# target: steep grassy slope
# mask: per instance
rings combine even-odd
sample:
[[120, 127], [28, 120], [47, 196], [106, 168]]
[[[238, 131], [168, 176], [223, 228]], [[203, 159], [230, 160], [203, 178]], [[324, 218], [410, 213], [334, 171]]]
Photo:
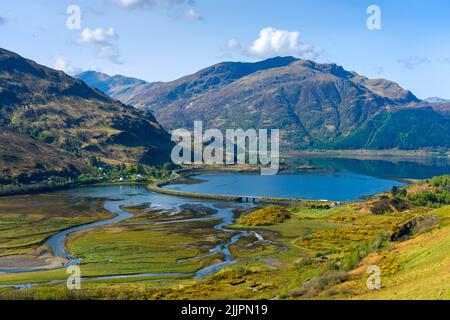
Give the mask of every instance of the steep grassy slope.
[[[433, 230], [401, 243], [396, 244], [390, 249], [369, 255], [353, 273], [356, 279], [342, 285], [341, 289], [353, 290], [358, 295], [354, 296], [359, 299], [450, 299], [450, 255], [450, 208], [448, 206], [428, 213], [440, 218], [439, 226]], [[366, 272], [368, 265], [380, 265], [384, 271], [382, 275], [382, 290], [367, 290], [365, 286]]]

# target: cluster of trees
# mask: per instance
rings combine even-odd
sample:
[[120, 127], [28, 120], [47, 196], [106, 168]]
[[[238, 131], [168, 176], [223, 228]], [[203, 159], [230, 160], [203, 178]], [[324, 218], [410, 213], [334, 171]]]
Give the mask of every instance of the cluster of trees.
[[422, 206], [432, 208], [438, 208], [446, 205], [450, 205], [450, 175], [443, 175], [445, 176], [436, 177], [432, 179], [423, 181], [422, 183], [426, 188], [417, 192], [410, 192], [405, 188], [401, 188], [394, 186], [391, 191], [391, 197], [386, 196], [382, 196], [371, 204], [371, 212], [375, 214], [384, 214], [396, 211], [401, 212], [407, 210], [411, 205], [418, 206]]
[[47, 125], [37, 125], [32, 123], [26, 122], [21, 122], [15, 123], [16, 122], [8, 124], [9, 128], [20, 133], [24, 135], [29, 136], [54, 146], [58, 148], [61, 148], [73, 154], [81, 157], [82, 155], [80, 148], [83, 143], [89, 141], [88, 136], [82, 132], [78, 132], [71, 136], [60, 136], [56, 130]]
[[449, 191], [450, 189], [450, 175], [443, 175], [445, 176], [436, 177], [428, 181], [429, 184], [434, 187], [440, 189], [444, 191]]
[[415, 205], [426, 206], [436, 208], [446, 205], [450, 205], [450, 175], [445, 176], [437, 177], [426, 182], [433, 187], [433, 190], [426, 190], [416, 193], [412, 194], [408, 194], [407, 198], [411, 203]]
[[391, 192], [394, 197], [407, 200], [412, 204], [418, 206], [425, 206], [433, 208], [437, 208], [446, 205], [450, 205], [450, 175], [443, 175], [445, 176], [436, 177], [432, 179], [425, 181], [432, 189], [428, 190], [424, 190], [414, 193], [407, 193], [406, 189], [394, 187]]
[[444, 205], [450, 204], [450, 194], [448, 193], [436, 193], [429, 191], [424, 191], [414, 194], [409, 194], [408, 199], [412, 204], [420, 206], [425, 206], [433, 208], [438, 208]]

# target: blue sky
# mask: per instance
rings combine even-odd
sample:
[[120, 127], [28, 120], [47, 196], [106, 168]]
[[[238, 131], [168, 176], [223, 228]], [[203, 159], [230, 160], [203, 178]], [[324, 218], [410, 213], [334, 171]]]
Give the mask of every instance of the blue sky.
[[[276, 55], [295, 55], [301, 58], [311, 58], [320, 62], [333, 62], [371, 78], [383, 77], [398, 82], [421, 98], [436, 96], [450, 99], [450, 0], [374, 0], [370, 1], [360, 0], [118, 0], [13, 0], [1, 0], [0, 5], [0, 47], [8, 49], [46, 65], [63, 69], [70, 73], [91, 69], [95, 69], [110, 74], [121, 74], [151, 81], [167, 81], [195, 72], [202, 68], [224, 60], [253, 61]], [[369, 30], [366, 25], [368, 5], [377, 4], [381, 10], [381, 30]], [[68, 17], [66, 10], [69, 5], [79, 5], [82, 14], [81, 29], [69, 30], [66, 25]]]

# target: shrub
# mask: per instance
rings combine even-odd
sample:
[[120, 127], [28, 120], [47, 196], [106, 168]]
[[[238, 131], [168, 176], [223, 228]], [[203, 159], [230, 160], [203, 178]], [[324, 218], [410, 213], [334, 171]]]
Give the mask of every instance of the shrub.
[[391, 198], [393, 199], [385, 198], [381, 198], [381, 199], [373, 203], [370, 210], [373, 214], [380, 215], [392, 212], [395, 208], [396, 211], [402, 212], [408, 209], [409, 208], [407, 203], [405, 200], [398, 198]]
[[53, 143], [56, 139], [56, 137], [54, 133], [50, 131], [45, 130], [39, 134], [39, 139], [44, 142], [49, 144]]
[[403, 188], [400, 188], [394, 185], [391, 191], [392, 196], [397, 197], [405, 197], [407, 194], [407, 190]]
[[381, 201], [374, 202], [372, 205], [371, 209], [370, 209], [373, 214], [380, 215], [387, 213], [391, 211], [391, 209], [388, 203], [384, 200], [379, 200]]
[[290, 297], [300, 297], [300, 296], [309, 298], [317, 295], [321, 292], [327, 288], [349, 280], [349, 275], [344, 271], [331, 270], [327, 270], [319, 276], [315, 277], [310, 280], [306, 282], [299, 288], [289, 292], [288, 295]]
[[266, 226], [281, 223], [291, 218], [288, 209], [284, 207], [274, 206], [268, 206], [270, 207], [263, 208], [255, 211], [240, 218], [238, 224], [245, 226]]

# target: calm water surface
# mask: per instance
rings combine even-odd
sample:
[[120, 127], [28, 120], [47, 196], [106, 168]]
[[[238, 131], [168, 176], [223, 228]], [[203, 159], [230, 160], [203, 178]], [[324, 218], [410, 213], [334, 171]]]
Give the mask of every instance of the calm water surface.
[[295, 198], [318, 200], [345, 201], [356, 200], [364, 196], [380, 193], [384, 191], [389, 190], [394, 186], [401, 186], [405, 184], [398, 181], [382, 179], [374, 177], [351, 173], [334, 173], [328, 174], [324, 173], [302, 174], [283, 174], [272, 176], [263, 176], [256, 174], [215, 173], [211, 174], [203, 174], [195, 176], [194, 179], [199, 179], [201, 183], [195, 184], [188, 184], [170, 185], [164, 188], [175, 190], [197, 193], [268, 197]]
[[[315, 200], [348, 201], [358, 200], [364, 196], [372, 195], [390, 190], [394, 186], [402, 186], [406, 184], [394, 179], [422, 179], [440, 175], [450, 173], [450, 164], [448, 159], [423, 158], [416, 161], [409, 159], [366, 160], [335, 158], [319, 158], [297, 159], [288, 159], [290, 169], [287, 173], [271, 176], [262, 176], [258, 174], [221, 173], [202, 174], [194, 177], [200, 181], [196, 184], [181, 184], [165, 186], [167, 189], [197, 193], [242, 196], [276, 197], [287, 198], [298, 198]], [[297, 168], [304, 165], [312, 166], [316, 170], [308, 171], [302, 171]]]

